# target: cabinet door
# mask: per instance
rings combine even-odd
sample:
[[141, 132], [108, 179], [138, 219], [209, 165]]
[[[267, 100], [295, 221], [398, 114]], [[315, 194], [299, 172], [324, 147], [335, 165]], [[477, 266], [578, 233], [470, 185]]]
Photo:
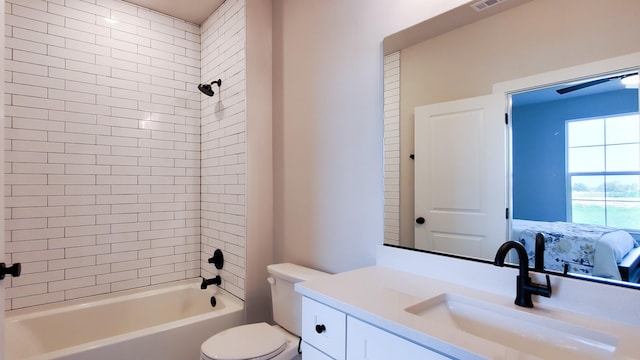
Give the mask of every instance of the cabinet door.
[[302, 360], [333, 360], [333, 359], [307, 343], [303, 341], [302, 346]]
[[308, 298], [304, 296], [302, 304], [303, 313], [302, 318], [302, 338], [306, 342], [337, 360], [343, 360], [345, 355], [346, 319], [346, 315], [340, 311]]
[[384, 360], [395, 359], [410, 360], [414, 359], [419, 360], [434, 360], [449, 359], [449, 358], [407, 340], [351, 317], [347, 317], [347, 360]]

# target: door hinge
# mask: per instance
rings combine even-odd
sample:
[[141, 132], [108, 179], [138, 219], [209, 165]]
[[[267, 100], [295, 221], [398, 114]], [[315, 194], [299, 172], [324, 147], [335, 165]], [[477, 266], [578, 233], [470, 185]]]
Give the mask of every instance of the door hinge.
[[510, 214], [509, 212], [509, 208], [506, 208], [505, 215], [506, 219], [509, 219]]
[[505, 124], [508, 125], [508, 113], [505, 113]]

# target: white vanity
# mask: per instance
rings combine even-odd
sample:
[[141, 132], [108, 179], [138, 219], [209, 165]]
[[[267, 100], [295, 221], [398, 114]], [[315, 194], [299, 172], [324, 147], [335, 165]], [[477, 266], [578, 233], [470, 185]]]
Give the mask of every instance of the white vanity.
[[383, 329], [363, 321], [352, 315], [336, 309], [305, 296], [303, 303], [304, 315], [303, 320], [303, 354], [304, 359], [408, 359], [412, 358], [427, 359], [448, 359], [448, 357], [439, 354], [425, 347], [412, 342]]
[[[303, 359], [545, 359], [552, 358], [575, 359], [640, 359], [640, 313], [617, 314], [619, 304], [628, 301], [640, 302], [640, 292], [636, 289], [628, 289], [559, 278], [551, 279], [554, 293], [550, 299], [534, 299], [535, 306], [532, 310], [514, 305], [516, 269], [500, 268], [491, 265], [426, 254], [405, 254], [400, 250], [381, 246], [377, 265], [296, 284], [296, 290], [303, 294]], [[609, 294], [601, 300], [585, 300], [575, 305], [571, 291], [579, 291], [582, 286], [596, 286]], [[609, 300], [612, 291], [615, 299]]]

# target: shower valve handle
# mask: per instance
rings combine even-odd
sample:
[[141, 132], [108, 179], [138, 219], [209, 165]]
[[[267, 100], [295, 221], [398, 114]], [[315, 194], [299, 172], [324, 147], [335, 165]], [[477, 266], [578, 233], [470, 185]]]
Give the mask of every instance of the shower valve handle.
[[20, 263], [16, 263], [8, 267], [7, 267], [5, 263], [3, 262], [4, 263], [0, 263], [0, 280], [4, 279], [6, 275], [10, 275], [14, 277], [16, 277], [20, 276], [21, 272], [21, 265]]

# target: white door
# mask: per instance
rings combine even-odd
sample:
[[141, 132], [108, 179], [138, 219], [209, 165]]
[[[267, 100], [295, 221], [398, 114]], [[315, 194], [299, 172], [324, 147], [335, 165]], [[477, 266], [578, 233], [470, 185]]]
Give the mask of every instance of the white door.
[[492, 260], [499, 245], [506, 240], [507, 221], [506, 216], [507, 126], [504, 120], [505, 98], [497, 94], [417, 107], [415, 111], [415, 227], [415, 248]]

